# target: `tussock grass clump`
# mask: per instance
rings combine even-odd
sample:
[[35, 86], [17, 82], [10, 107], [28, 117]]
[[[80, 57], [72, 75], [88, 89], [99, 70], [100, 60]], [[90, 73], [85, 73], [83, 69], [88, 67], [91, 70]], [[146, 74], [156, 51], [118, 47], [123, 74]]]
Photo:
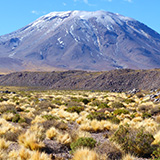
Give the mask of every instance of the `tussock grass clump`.
[[50, 129], [48, 128], [54, 127], [60, 130], [67, 130], [68, 128], [68, 124], [63, 122], [63, 121], [52, 119], [53, 120], [49, 120], [45, 121], [42, 123], [41, 124], [45, 130]]
[[8, 159], [15, 160], [51, 160], [50, 156], [43, 152], [35, 151], [30, 151], [30, 150], [23, 147], [20, 147], [22, 148], [18, 150], [14, 150], [10, 152], [9, 151]]
[[0, 137], [4, 138], [5, 140], [10, 141], [17, 142], [18, 138], [18, 137], [21, 133], [20, 129], [19, 131], [14, 132], [8, 131], [4, 134], [0, 135]]
[[130, 154], [127, 154], [123, 156], [122, 159], [123, 160], [135, 160], [136, 158], [136, 157]]
[[1, 151], [3, 148], [4, 150], [8, 148], [10, 144], [10, 142], [5, 140], [4, 138], [0, 138], [0, 147]]
[[50, 128], [48, 131], [47, 129], [46, 136], [46, 137], [53, 140], [54, 139], [56, 139], [59, 143], [63, 144], [68, 145], [72, 142], [72, 138], [70, 134], [66, 132], [62, 132], [57, 129], [54, 127]]
[[102, 121], [93, 120], [91, 121], [85, 121], [80, 125], [80, 129], [84, 131], [93, 132], [100, 132], [108, 130], [108, 131], [113, 129], [117, 129], [117, 124], [114, 124], [109, 121], [102, 120]]
[[12, 113], [16, 113], [17, 111], [14, 105], [10, 104], [4, 104], [6, 105], [1, 105], [0, 108], [0, 113], [9, 113], [7, 112]]
[[46, 131], [46, 136], [47, 138], [52, 139], [56, 137], [59, 132], [55, 127], [52, 127]]
[[82, 148], [78, 149], [74, 152], [72, 160], [100, 160], [98, 154], [94, 151], [87, 148]]
[[19, 144], [20, 144], [27, 148], [31, 150], [39, 150], [43, 148], [44, 146], [44, 145], [37, 137], [35, 133], [27, 131], [26, 133], [22, 134], [18, 137], [18, 140]]

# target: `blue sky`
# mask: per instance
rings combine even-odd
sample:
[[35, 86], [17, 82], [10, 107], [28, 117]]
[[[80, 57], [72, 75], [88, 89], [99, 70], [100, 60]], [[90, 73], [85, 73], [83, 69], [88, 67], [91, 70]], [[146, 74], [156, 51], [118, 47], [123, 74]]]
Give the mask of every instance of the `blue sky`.
[[0, 18], [1, 22], [0, 29], [0, 35], [3, 35], [19, 29], [32, 22], [41, 16], [46, 14], [50, 12], [57, 11], [80, 10], [90, 11], [103, 10], [121, 14], [125, 16], [131, 17], [145, 24], [153, 29], [159, 33], [160, 33], [160, 0], [0, 0]]

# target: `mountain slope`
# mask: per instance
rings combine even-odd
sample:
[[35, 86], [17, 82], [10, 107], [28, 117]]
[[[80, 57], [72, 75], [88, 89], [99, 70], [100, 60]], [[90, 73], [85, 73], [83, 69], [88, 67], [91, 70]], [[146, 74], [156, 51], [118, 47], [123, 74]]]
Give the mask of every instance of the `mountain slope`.
[[0, 37], [0, 64], [5, 64], [4, 60], [8, 62], [7, 65], [0, 65], [0, 69], [6, 69], [14, 71], [29, 70], [58, 70], [77, 69], [98, 71], [101, 70], [109, 70], [117, 68], [147, 69], [160, 67], [160, 35], [145, 25], [131, 18], [125, 17], [121, 15], [102, 11], [91, 12], [79, 11], [70, 11], [66, 12], [53, 12], [41, 17], [34, 22], [26, 26], [25, 27], [10, 34], [6, 35]]
[[121, 69], [117, 70], [98, 72], [77, 71], [49, 72], [18, 72], [0, 76], [0, 84], [2, 85], [13, 86], [26, 86], [42, 88], [49, 89], [73, 89], [98, 90], [104, 90], [125, 91], [134, 89], [134, 88], [146, 90], [155, 89], [159, 89], [160, 83], [160, 71], [159, 69], [149, 70], [136, 70], [124, 69]]

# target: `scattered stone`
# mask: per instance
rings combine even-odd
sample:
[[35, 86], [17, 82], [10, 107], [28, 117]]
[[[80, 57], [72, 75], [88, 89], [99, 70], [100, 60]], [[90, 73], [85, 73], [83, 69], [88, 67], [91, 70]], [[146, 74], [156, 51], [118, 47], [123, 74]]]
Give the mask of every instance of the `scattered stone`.
[[135, 88], [133, 90], [129, 90], [128, 93], [129, 94], [135, 94], [139, 92], [140, 92], [140, 90]]

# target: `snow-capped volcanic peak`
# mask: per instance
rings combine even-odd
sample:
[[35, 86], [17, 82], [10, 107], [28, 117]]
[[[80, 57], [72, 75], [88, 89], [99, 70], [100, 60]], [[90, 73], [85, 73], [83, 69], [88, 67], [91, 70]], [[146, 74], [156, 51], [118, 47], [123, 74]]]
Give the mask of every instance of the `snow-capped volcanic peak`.
[[41, 70], [41, 68], [48, 68], [52, 70], [54, 66], [55, 68], [68, 69], [93, 70], [108, 70], [118, 68], [130, 68], [139, 69], [160, 68], [160, 35], [145, 25], [131, 18], [123, 16], [119, 14], [103, 11], [87, 12], [89, 11], [66, 11], [64, 12], [52, 12], [39, 18], [39, 19], [16, 31], [0, 37], [0, 64], [4, 64], [4, 57], [11, 62], [21, 70], [21, 68], [27, 69], [26, 64], [33, 64], [37, 70]]
[[41, 17], [40, 19], [47, 20], [45, 19], [60, 18], [62, 19], [67, 18], [73, 18], [73, 17], [87, 20], [91, 18], [97, 18], [98, 21], [103, 21], [104, 24], [104, 21], [112, 23], [115, 23], [115, 20], [120, 21], [118, 20], [126, 21], [133, 20], [132, 18], [126, 17], [119, 14], [115, 14], [110, 12], [102, 11], [89, 12], [87, 11], [79, 11], [75, 10], [77, 11], [73, 11], [59, 12], [52, 12], [46, 15]]

